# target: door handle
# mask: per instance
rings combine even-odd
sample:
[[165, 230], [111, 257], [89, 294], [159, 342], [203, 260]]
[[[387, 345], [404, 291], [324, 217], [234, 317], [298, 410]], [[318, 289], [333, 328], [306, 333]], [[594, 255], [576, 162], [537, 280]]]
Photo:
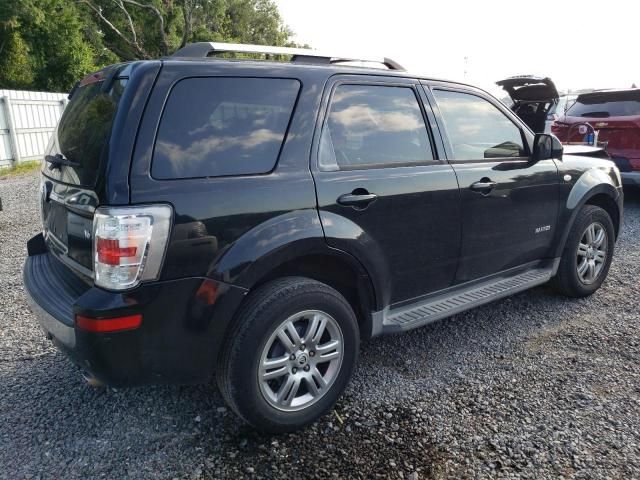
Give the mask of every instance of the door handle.
[[469, 187], [472, 191], [484, 194], [485, 195], [489, 194], [497, 185], [497, 182], [492, 181], [488, 178], [484, 178], [479, 181], [474, 183]]
[[365, 208], [379, 197], [375, 194], [372, 194], [365, 190], [358, 189], [353, 192], [348, 194], [343, 194], [337, 199], [337, 203], [341, 205], [346, 206]]

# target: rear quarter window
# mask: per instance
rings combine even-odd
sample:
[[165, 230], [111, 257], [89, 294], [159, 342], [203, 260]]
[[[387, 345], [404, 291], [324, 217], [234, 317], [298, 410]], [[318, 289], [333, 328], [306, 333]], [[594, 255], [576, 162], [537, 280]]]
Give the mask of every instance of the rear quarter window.
[[182, 80], [172, 88], [161, 119], [154, 150], [151, 173], [157, 179], [196, 178], [267, 173], [274, 168], [286, 133], [300, 87], [299, 81], [291, 79], [254, 78], [190, 78]]

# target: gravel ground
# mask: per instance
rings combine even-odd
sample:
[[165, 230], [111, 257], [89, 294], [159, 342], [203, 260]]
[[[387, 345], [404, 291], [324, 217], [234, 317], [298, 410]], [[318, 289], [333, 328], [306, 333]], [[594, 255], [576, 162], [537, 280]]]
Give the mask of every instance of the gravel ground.
[[609, 277], [603, 288], [589, 299], [571, 300], [554, 295], [548, 288], [538, 288], [409, 333], [374, 340], [362, 347], [360, 363], [349, 389], [333, 412], [305, 431], [280, 437], [258, 435], [240, 422], [225, 408], [215, 386], [179, 387], [151, 387], [123, 390], [89, 388], [75, 368], [44, 339], [26, 305], [21, 276], [26, 240], [38, 230], [39, 216], [35, 200], [37, 185], [35, 175], [0, 179], [0, 193], [6, 210], [0, 214], [0, 469], [0, 479], [33, 478], [237, 478], [241, 477], [429, 478], [640, 478], [640, 314], [637, 303], [640, 296], [640, 194], [628, 192], [624, 230]]

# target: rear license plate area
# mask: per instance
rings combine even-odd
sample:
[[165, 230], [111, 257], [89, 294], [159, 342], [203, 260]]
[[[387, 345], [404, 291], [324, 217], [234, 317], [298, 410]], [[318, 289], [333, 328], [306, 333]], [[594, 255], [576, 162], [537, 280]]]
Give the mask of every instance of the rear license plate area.
[[43, 207], [45, 238], [52, 236], [60, 243], [64, 245], [68, 245], [67, 220], [67, 209], [62, 205], [52, 200], [45, 202]]

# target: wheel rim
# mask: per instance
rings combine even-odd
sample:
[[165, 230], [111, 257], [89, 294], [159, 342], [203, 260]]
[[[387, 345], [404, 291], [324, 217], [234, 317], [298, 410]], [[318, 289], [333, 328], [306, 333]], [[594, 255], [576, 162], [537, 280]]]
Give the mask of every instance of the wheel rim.
[[261, 355], [258, 371], [258, 382], [265, 400], [276, 409], [284, 411], [298, 411], [315, 404], [327, 393], [337, 377], [342, 363], [344, 342], [342, 332], [336, 320], [327, 313], [317, 310], [308, 310], [293, 315], [282, 322], [273, 332], [266, 343]]
[[597, 221], [589, 225], [585, 230], [581, 238], [577, 251], [577, 270], [578, 276], [581, 282], [586, 285], [593, 284], [599, 277], [606, 263], [608, 252], [608, 235], [603, 225]]

